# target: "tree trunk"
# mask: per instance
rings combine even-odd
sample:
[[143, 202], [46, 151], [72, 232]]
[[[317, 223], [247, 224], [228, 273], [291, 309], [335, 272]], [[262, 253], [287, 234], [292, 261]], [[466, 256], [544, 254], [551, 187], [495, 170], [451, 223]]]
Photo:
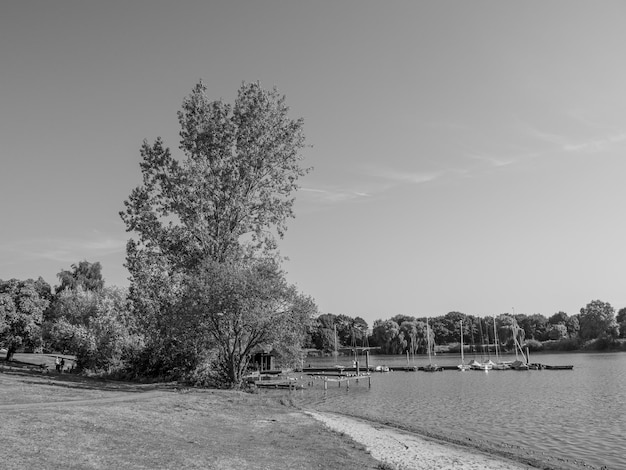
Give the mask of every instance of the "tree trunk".
[[11, 346], [7, 348], [6, 361], [12, 361], [12, 358], [15, 352], [16, 352], [16, 348]]

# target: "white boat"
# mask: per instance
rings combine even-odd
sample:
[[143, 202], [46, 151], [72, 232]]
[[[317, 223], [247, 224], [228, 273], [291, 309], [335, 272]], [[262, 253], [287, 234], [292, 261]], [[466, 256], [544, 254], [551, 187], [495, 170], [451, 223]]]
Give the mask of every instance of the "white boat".
[[492, 369], [493, 368], [492, 364], [494, 364], [490, 361], [486, 362], [487, 363], [482, 363], [474, 359], [472, 359], [469, 364], [470, 368], [474, 370], [480, 370], [487, 371]]
[[492, 368], [494, 370], [507, 370], [511, 368], [511, 361], [499, 361], [493, 365]]

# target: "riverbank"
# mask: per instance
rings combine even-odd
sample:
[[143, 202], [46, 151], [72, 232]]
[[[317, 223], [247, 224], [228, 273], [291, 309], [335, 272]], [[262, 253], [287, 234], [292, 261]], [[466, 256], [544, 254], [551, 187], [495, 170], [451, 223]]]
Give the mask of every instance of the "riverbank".
[[452, 469], [475, 470], [516, 470], [537, 468], [526, 464], [482, 453], [466, 447], [425, 438], [417, 435], [386, 426], [352, 418], [348, 418], [337, 414], [308, 411], [307, 414], [322, 422], [331, 429], [337, 432], [343, 433], [365, 446], [374, 458], [391, 467], [400, 470], [435, 470]]
[[314, 469], [334, 467], [346, 470], [375, 469], [521, 469], [526, 467], [452, 445], [439, 443], [391, 428], [331, 413], [304, 410], [294, 405], [289, 394], [258, 393], [254, 394], [231, 391], [186, 389], [173, 384], [140, 384], [95, 380], [68, 374], [43, 373], [12, 367], [0, 372], [0, 410], [3, 445], [0, 451], [0, 461], [9, 468], [143, 468], [276, 469], [287, 468]]
[[381, 469], [380, 464], [365, 448], [344, 434], [329, 431], [323, 424], [293, 407], [287, 397], [218, 390], [199, 390], [183, 388], [175, 384], [140, 384], [93, 380], [69, 374], [23, 372], [7, 367], [0, 374], [0, 431], [3, 444], [0, 448], [1, 468], [92, 469], [124, 468], [129, 469], [238, 469], [248, 470], [294, 468], [309, 470], [334, 467], [350, 470]]

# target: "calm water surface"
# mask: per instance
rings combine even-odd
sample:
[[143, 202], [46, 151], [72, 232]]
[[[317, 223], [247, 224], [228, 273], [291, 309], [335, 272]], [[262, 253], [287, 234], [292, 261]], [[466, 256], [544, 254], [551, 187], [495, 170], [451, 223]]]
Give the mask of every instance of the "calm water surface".
[[[298, 394], [303, 403], [323, 411], [334, 411], [406, 428], [418, 432], [514, 455], [525, 455], [558, 469], [575, 469], [605, 466], [609, 469], [626, 469], [624, 450], [626, 435], [626, 353], [535, 354], [530, 361], [553, 365], [575, 365], [573, 370], [512, 371], [446, 371], [435, 373], [407, 372], [373, 373], [371, 389], [364, 380], [358, 385], [351, 383], [350, 390], [333, 384], [324, 393], [321, 381]], [[406, 358], [399, 356], [371, 356], [370, 365], [406, 365]], [[436, 361], [439, 365], [457, 365], [460, 357], [437, 356]], [[333, 358], [311, 361], [312, 366], [336, 364]], [[419, 358], [413, 364], [421, 366], [428, 364], [427, 359]], [[339, 363], [351, 366], [351, 358], [339, 358]]]

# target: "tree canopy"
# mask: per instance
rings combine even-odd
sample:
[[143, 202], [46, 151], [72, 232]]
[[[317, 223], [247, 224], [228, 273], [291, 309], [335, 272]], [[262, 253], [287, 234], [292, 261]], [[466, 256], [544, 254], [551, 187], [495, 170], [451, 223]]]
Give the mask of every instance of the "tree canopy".
[[66, 289], [74, 290], [80, 288], [93, 291], [102, 289], [104, 286], [104, 280], [101, 273], [102, 265], [98, 262], [91, 263], [85, 260], [71, 266], [72, 270], [63, 270], [56, 275], [60, 281], [60, 285], [56, 287], [56, 294]]
[[619, 337], [619, 328], [616, 321], [614, 308], [607, 302], [603, 302], [599, 300], [594, 300], [581, 309], [579, 318], [580, 328], [579, 334], [582, 340], [600, 338], [598, 337], [613, 338]]
[[24, 281], [16, 279], [5, 281], [0, 280], [0, 344], [4, 344], [7, 349], [6, 359], [9, 361], [18, 348], [22, 346], [39, 347], [41, 342], [41, 327], [44, 311], [49, 307], [51, 294], [49, 285], [40, 277], [36, 282], [31, 279]]
[[257, 351], [274, 352], [283, 358], [283, 362], [294, 363], [296, 356], [296, 348], [302, 344], [308, 325], [316, 311], [313, 300], [299, 294], [294, 287], [287, 284], [276, 262], [272, 260], [255, 260], [251, 262], [206, 262], [189, 280], [184, 310], [191, 318], [196, 333], [206, 340], [206, 349], [214, 349], [218, 357], [214, 363], [219, 366], [213, 372], [215, 382], [240, 386], [252, 353]]
[[277, 239], [284, 237], [287, 219], [293, 216], [294, 193], [298, 188], [298, 179], [309, 171], [300, 165], [304, 145], [303, 120], [289, 118], [285, 99], [276, 89], [266, 90], [257, 83], [243, 83], [233, 104], [208, 99], [206, 86], [200, 81], [184, 100], [179, 114], [181, 160], [175, 158], [159, 137], [151, 144], [144, 140], [141, 150], [142, 184], [132, 191], [120, 213], [128, 231], [138, 235], [127, 243], [127, 267], [131, 274], [131, 296], [135, 310], [148, 338], [144, 368], [159, 374], [196, 369], [208, 361], [220, 372], [219, 380], [238, 387], [252, 348], [262, 345], [287, 350], [303, 341], [303, 312], [314, 311], [314, 306], [287, 284], [278, 265]]
[[58, 294], [54, 306], [54, 321], [46, 322], [45, 333], [49, 346], [52, 350], [75, 355], [78, 370], [87, 369], [94, 372], [105, 372], [110, 373], [124, 368], [126, 362], [136, 354], [143, 344], [142, 335], [137, 331], [135, 319], [128, 301], [126, 289], [108, 287], [93, 291], [80, 287], [76, 289], [65, 289]]
[[181, 127], [179, 147], [185, 157], [182, 162], [174, 158], [159, 137], [151, 146], [146, 140], [141, 148], [143, 184], [133, 190], [120, 214], [128, 230], [139, 235], [138, 240], [130, 240], [128, 248], [129, 266], [133, 275], [133, 258], [141, 251], [155, 251], [175, 266], [189, 267], [207, 258], [221, 262], [242, 255], [243, 241], [247, 250], [273, 252], [276, 248], [276, 235], [282, 237], [286, 229], [286, 220], [293, 216], [293, 192], [298, 189], [298, 179], [308, 171], [300, 166], [304, 144], [303, 121], [290, 119], [284, 97], [275, 90], [263, 90], [258, 83], [243, 83], [233, 105], [208, 99], [205, 86], [201, 81], [183, 102], [178, 118]]

